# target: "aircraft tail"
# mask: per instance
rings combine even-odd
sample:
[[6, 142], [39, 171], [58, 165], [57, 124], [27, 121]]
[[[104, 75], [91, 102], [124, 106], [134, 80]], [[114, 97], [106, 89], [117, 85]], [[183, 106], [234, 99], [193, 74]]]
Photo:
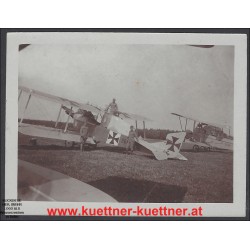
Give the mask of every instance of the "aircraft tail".
[[168, 134], [165, 141], [151, 143], [146, 141], [141, 137], [138, 138], [138, 143], [148, 149], [153, 153], [157, 160], [176, 159], [183, 160], [187, 160], [187, 158], [180, 154], [180, 150], [183, 142], [185, 138], [186, 134], [185, 132], [179, 132], [175, 133], [172, 133]]

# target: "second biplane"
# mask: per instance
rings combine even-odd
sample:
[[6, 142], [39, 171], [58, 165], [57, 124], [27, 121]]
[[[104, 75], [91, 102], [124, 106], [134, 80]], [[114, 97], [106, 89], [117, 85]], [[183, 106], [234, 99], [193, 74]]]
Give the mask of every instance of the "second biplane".
[[[233, 138], [231, 135], [231, 130], [230, 126], [226, 125], [222, 125], [204, 121], [194, 118], [181, 115], [180, 114], [172, 113], [172, 115], [177, 116], [179, 119], [181, 130], [186, 132], [186, 138], [185, 143], [189, 143], [193, 145], [194, 151], [204, 150], [213, 148], [214, 149], [219, 149], [233, 151]], [[193, 121], [193, 131], [187, 131], [187, 127], [188, 121]], [[185, 126], [182, 122], [183, 118], [185, 122]], [[227, 129], [227, 134], [226, 132]]]
[[[29, 88], [21, 86], [19, 86], [19, 92], [18, 101], [24, 92], [28, 96], [26, 104], [19, 120], [19, 132], [29, 136], [62, 140], [66, 142], [79, 143], [82, 148], [86, 144], [96, 147], [98, 143], [103, 143], [108, 146], [127, 148], [126, 147], [130, 128], [129, 119], [136, 122], [136, 128], [138, 121], [142, 121], [145, 130], [145, 122], [150, 120], [147, 118], [142, 116], [119, 111], [115, 115], [106, 111], [106, 110], [90, 104], [84, 104]], [[185, 132], [174, 133], [168, 134], [165, 141], [151, 143], [141, 137], [136, 140], [139, 144], [151, 151], [157, 160], [176, 159], [183, 160], [187, 160], [184, 156], [179, 153], [186, 134]], [[35, 97], [59, 104], [59, 108], [58, 115], [53, 127], [31, 124], [24, 122], [24, 118], [31, 99]], [[68, 116], [63, 128], [58, 128], [59, 120], [63, 110]], [[74, 121], [71, 125], [70, 118]]]

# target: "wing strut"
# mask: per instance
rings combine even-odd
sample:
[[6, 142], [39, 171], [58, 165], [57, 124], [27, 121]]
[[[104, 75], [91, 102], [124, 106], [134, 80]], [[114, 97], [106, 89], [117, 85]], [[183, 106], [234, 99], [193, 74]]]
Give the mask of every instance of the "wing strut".
[[183, 131], [182, 124], [180, 116], [179, 115], [179, 119], [182, 132]]
[[194, 132], [196, 124], [196, 121], [194, 119], [193, 128], [193, 132]]
[[63, 105], [61, 105], [58, 115], [55, 125], [56, 128], [58, 124], [58, 123], [61, 113]]
[[23, 111], [22, 117], [20, 121], [20, 125], [21, 124], [24, 118], [25, 113], [26, 111], [31, 98], [31, 92], [30, 92], [27, 102], [25, 106], [24, 113]]
[[187, 120], [189, 119], [186, 118], [185, 129], [186, 132], [187, 123]]
[[143, 129], [144, 135], [144, 139], [146, 139], [146, 135], [145, 126], [145, 121], [143, 121]]
[[[70, 116], [71, 113], [69, 113], [66, 124], [64, 131], [65, 133], [67, 130]], [[71, 112], [72, 110], [72, 105], [70, 110]]]
[[18, 102], [19, 101], [22, 93], [22, 90], [20, 90], [18, 98]]

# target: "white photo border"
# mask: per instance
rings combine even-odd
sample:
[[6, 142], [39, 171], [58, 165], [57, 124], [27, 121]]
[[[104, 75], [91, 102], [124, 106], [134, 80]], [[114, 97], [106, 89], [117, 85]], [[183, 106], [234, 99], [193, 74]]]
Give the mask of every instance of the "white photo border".
[[[194, 33], [132, 33], [98, 32], [16, 32], [7, 34], [6, 91], [6, 124], [5, 137], [6, 141], [5, 146], [5, 199], [17, 199], [18, 139], [18, 128], [17, 124], [18, 114], [18, 49], [20, 44], [112, 44], [162, 44], [181, 45], [185, 44], [200, 45], [208, 44], [217, 45], [229, 45], [234, 46], [235, 50], [234, 65], [234, 153], [233, 162], [233, 203], [171, 203], [171, 207], [176, 208], [191, 208], [197, 206], [202, 206], [204, 212], [203, 217], [246, 217], [246, 165], [247, 153], [246, 149], [247, 141], [247, 34], [216, 34]], [[47, 215], [47, 207], [68, 208], [74, 208], [84, 205], [90, 208], [95, 208], [114, 205], [113, 203], [102, 203], [64, 202], [47, 202], [23, 201], [22, 211], [24, 211], [24, 215]], [[132, 208], [138, 205], [145, 208], [155, 208], [168, 204], [162, 203], [116, 203], [115, 207], [120, 208]]]

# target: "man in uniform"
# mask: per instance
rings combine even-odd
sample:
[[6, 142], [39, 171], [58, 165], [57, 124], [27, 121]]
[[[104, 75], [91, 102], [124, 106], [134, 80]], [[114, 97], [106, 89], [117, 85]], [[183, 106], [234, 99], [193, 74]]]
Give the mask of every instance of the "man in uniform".
[[87, 117], [83, 116], [82, 117], [81, 122], [82, 126], [80, 128], [80, 147], [81, 151], [84, 151], [84, 146], [86, 142], [86, 141], [88, 138], [88, 121]]
[[108, 106], [106, 109], [107, 112], [110, 108], [110, 113], [114, 115], [117, 115], [118, 113], [118, 106], [116, 102], [116, 100], [114, 97], [113, 100]]
[[134, 127], [132, 126], [130, 126], [130, 129], [127, 142], [126, 148], [126, 152], [128, 153], [130, 149], [131, 153], [133, 153], [135, 140], [136, 140], [137, 142], [138, 138], [136, 131], [134, 131]]

